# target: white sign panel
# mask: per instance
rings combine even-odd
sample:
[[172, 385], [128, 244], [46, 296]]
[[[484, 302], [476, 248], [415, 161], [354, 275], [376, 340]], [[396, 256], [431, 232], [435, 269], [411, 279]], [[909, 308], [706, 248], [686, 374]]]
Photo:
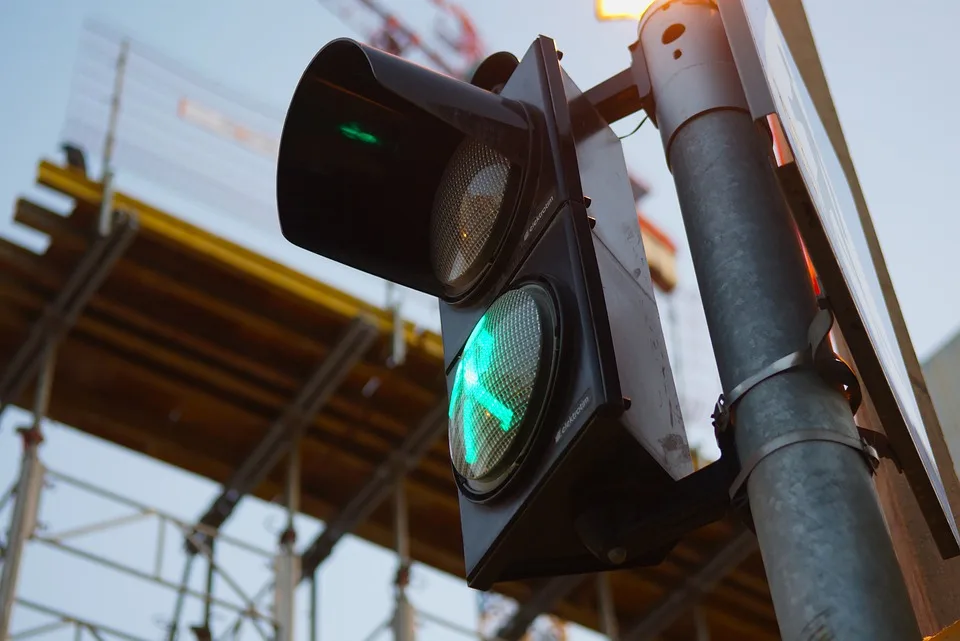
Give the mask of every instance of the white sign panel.
[[742, 0], [745, 11], [772, 97], [801, 174], [873, 346], [944, 512], [957, 538], [957, 529], [934, 457], [904, 360], [899, 350], [892, 321], [883, 303], [884, 295], [872, 261], [864, 229], [859, 217], [853, 194], [847, 182], [842, 168], [794, 62], [775, 17], [766, 0]]

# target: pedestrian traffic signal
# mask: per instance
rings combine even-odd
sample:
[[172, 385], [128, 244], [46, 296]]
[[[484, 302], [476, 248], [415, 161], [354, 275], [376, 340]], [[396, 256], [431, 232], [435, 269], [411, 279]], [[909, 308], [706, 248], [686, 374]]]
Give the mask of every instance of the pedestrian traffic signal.
[[499, 53], [477, 68], [473, 86], [350, 40], [339, 39], [325, 46], [309, 65], [294, 94], [284, 126], [278, 165], [278, 207], [283, 234], [294, 244], [360, 270], [438, 297], [449, 399], [449, 446], [453, 476], [459, 489], [467, 582], [484, 590], [497, 581], [602, 570], [659, 561], [683, 529], [671, 520], [608, 553], [609, 529], [618, 527], [610, 514], [624, 504], [660, 515], [673, 484], [693, 471], [629, 181], [619, 141], [562, 69], [553, 40], [540, 36], [521, 60]]

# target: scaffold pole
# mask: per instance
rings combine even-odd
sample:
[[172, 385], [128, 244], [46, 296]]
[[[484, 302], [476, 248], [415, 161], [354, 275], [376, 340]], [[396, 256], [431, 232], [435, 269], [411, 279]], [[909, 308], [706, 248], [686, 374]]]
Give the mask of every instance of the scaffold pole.
[[114, 175], [112, 163], [122, 99], [123, 89], [130, 44], [128, 40], [122, 40], [117, 58], [113, 90], [111, 98], [109, 117], [103, 152], [102, 167], [102, 185], [103, 190], [99, 215], [98, 228], [101, 237], [109, 234], [112, 224], [113, 189]]
[[619, 641], [619, 628], [616, 613], [615, 605], [610, 577], [608, 573], [598, 573], [597, 578], [598, 605], [601, 618], [602, 632], [610, 641]]
[[280, 537], [279, 553], [277, 563], [275, 614], [278, 625], [276, 641], [294, 641], [295, 601], [295, 590], [299, 580], [299, 560], [295, 547], [296, 541], [295, 518], [299, 511], [301, 474], [300, 467], [300, 447], [301, 435], [298, 429], [293, 433], [288, 463], [284, 501], [287, 512], [287, 520], [285, 528]]
[[41, 426], [48, 407], [56, 360], [56, 350], [53, 342], [47, 342], [43, 354], [43, 361], [35, 389], [33, 424], [28, 428], [18, 430], [23, 439], [23, 452], [20, 474], [16, 488], [16, 495], [0, 581], [0, 639], [6, 639], [10, 632], [13, 605], [15, 601], [24, 548], [36, 528], [44, 477], [44, 469], [39, 457], [39, 447], [43, 440]]
[[398, 567], [396, 581], [396, 608], [394, 617], [395, 639], [399, 641], [413, 641], [411, 633], [413, 628], [412, 611], [407, 598], [406, 589], [409, 583], [410, 567], [411, 562], [410, 555], [408, 510], [405, 485], [402, 477], [395, 486], [395, 526], [396, 548], [398, 559]]

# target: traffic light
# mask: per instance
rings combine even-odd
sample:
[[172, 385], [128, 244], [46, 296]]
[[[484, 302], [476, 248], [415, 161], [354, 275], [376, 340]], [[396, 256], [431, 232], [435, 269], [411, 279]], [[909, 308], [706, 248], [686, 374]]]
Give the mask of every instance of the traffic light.
[[497, 53], [475, 71], [473, 86], [345, 38], [328, 43], [312, 60], [295, 91], [284, 126], [278, 165], [278, 207], [283, 234], [294, 244], [357, 269], [438, 297], [449, 399], [449, 444], [453, 475], [459, 490], [467, 581], [483, 590], [498, 581], [586, 572], [658, 562], [687, 526], [671, 517], [612, 548], [610, 534], [626, 526], [619, 518], [625, 506], [644, 515], [663, 514], [676, 482], [693, 470], [620, 141], [562, 69], [553, 40], [540, 36], [521, 60]]

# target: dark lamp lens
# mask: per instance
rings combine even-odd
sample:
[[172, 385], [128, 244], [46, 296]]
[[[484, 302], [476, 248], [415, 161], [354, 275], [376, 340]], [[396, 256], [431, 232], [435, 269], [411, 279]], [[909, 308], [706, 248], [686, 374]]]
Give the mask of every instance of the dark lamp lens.
[[468, 138], [454, 152], [444, 172], [434, 201], [431, 224], [431, 257], [434, 274], [447, 287], [457, 287], [464, 279], [469, 280], [473, 272], [483, 266], [482, 262], [488, 257], [488, 245], [496, 242], [493, 232], [503, 207], [511, 166], [509, 160], [490, 147]]

